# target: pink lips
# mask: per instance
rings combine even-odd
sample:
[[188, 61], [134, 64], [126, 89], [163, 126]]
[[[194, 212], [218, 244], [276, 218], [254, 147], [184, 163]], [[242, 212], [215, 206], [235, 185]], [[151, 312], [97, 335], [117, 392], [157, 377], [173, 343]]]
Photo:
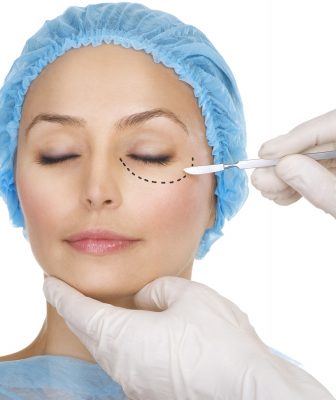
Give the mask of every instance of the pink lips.
[[107, 230], [94, 229], [75, 234], [70, 236], [65, 240], [74, 248], [82, 252], [100, 255], [113, 253], [119, 250], [124, 249], [130, 246], [139, 241], [139, 239], [129, 238], [115, 233]]

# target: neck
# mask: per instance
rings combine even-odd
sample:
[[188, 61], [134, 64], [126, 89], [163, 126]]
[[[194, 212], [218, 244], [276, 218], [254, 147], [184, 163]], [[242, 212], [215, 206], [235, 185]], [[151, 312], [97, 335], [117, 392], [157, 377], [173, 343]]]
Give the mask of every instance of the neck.
[[[40, 355], [60, 355], [74, 357], [89, 362], [96, 363], [96, 361], [74, 333], [69, 328], [62, 317], [59, 315], [54, 307], [47, 303], [47, 315], [42, 327], [37, 337], [31, 345], [27, 347], [24, 351], [25, 356], [28, 357]], [[136, 308], [132, 298], [126, 298], [114, 305], [127, 308]]]
[[73, 357], [95, 363], [94, 359], [77, 337], [67, 326], [63, 318], [59, 315], [54, 307], [47, 303], [47, 315], [40, 332], [38, 336], [32, 344], [32, 350], [35, 355], [60, 355]]

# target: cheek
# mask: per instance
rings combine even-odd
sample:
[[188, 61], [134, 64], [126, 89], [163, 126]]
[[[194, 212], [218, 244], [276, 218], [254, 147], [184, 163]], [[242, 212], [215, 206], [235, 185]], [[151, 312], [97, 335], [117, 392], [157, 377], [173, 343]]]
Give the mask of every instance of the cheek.
[[38, 244], [42, 247], [43, 240], [46, 240], [51, 233], [57, 231], [57, 226], [59, 229], [59, 221], [65, 220], [62, 214], [62, 208], [64, 208], [64, 190], [53, 184], [52, 191], [50, 185], [50, 179], [46, 179], [40, 175], [36, 175], [30, 170], [30, 175], [26, 174], [19, 171], [17, 175], [17, 184], [18, 194], [28, 230], [31, 245]]
[[151, 236], [155, 236], [158, 240], [165, 241], [164, 245], [169, 247], [170, 244], [175, 246], [180, 243], [186, 245], [185, 241], [198, 242], [202, 234], [209, 219], [210, 211], [210, 201], [212, 190], [212, 182], [210, 177], [201, 176], [193, 177], [188, 176], [187, 180], [167, 187], [160, 186], [155, 190], [152, 189], [150, 193], [142, 193], [142, 201], [137, 211], [139, 225], [145, 226], [151, 230]]

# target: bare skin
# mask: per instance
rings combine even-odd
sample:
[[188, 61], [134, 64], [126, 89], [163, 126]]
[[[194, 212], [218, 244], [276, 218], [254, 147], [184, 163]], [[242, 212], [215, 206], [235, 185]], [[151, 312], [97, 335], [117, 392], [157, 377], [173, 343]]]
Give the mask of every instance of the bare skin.
[[[135, 309], [133, 295], [151, 281], [161, 276], [178, 276], [191, 279], [193, 262], [200, 240], [205, 230], [213, 225], [215, 216], [215, 178], [212, 174], [189, 178], [178, 184], [154, 187], [135, 181], [121, 171], [117, 155], [131, 150], [171, 153], [178, 157], [181, 152], [195, 156], [198, 165], [212, 164], [211, 150], [206, 141], [203, 118], [191, 87], [178, 79], [174, 71], [154, 62], [150, 56], [142, 52], [111, 45], [103, 45], [96, 47], [89, 46], [70, 50], [47, 67], [31, 85], [25, 99], [20, 126], [15, 175], [17, 187], [33, 254], [44, 272], [63, 280], [84, 294], [101, 301], [118, 306]], [[21, 359], [38, 355], [64, 355], [91, 362], [95, 360], [51, 305], [47, 304], [46, 319], [36, 339], [24, 349], [8, 356], [0, 357], [0, 361]], [[70, 234], [95, 227], [108, 229], [139, 239], [138, 245], [111, 255], [101, 257], [80, 253], [69, 247], [65, 240]], [[189, 132], [185, 134], [181, 125], [164, 116], [155, 117], [136, 126], [120, 130], [115, 123], [123, 117], [157, 108], [169, 110], [179, 117]], [[38, 113], [54, 113], [79, 117], [86, 120], [86, 126], [68, 126], [44, 121], [35, 125], [27, 136], [24, 132]], [[36, 161], [42, 153], [56, 155], [75, 153], [81, 156], [53, 165], [42, 165]]]

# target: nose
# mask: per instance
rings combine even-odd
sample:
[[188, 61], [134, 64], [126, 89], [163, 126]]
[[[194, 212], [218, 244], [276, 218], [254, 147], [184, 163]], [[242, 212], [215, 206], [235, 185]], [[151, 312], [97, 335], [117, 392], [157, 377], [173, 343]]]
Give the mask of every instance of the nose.
[[105, 161], [100, 158], [99, 160], [93, 161], [88, 165], [87, 169], [83, 174], [82, 183], [83, 187], [82, 192], [82, 201], [87, 209], [91, 209], [98, 210], [102, 208], [117, 208], [122, 202], [118, 172], [114, 163], [109, 160]]
[[107, 199], [103, 201], [103, 202], [98, 199], [87, 198], [87, 203], [89, 207], [89, 208], [93, 209], [97, 209], [104, 205], [104, 204], [108, 205], [113, 204], [113, 201], [111, 199]]

